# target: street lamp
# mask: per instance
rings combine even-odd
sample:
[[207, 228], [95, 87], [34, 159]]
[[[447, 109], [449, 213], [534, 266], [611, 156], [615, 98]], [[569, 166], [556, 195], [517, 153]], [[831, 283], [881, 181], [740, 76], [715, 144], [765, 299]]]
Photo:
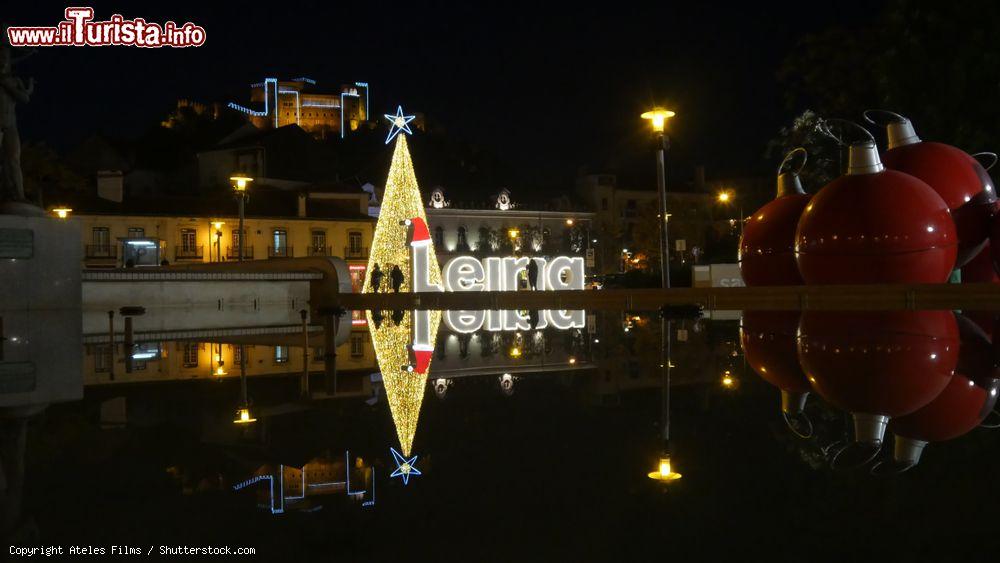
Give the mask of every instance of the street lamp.
[[233, 184], [234, 190], [239, 202], [239, 220], [238, 253], [239, 251], [238, 261], [242, 263], [244, 256], [244, 247], [245, 229], [244, 225], [245, 219], [245, 204], [248, 188], [253, 179], [247, 176], [240, 174], [235, 174], [229, 179]]
[[247, 424], [252, 423], [258, 420], [251, 415], [249, 408], [244, 407], [237, 410], [237, 418], [233, 422], [237, 424]]
[[56, 207], [51, 210], [58, 218], [63, 219], [67, 219], [70, 214], [73, 210], [67, 207]]
[[667, 220], [668, 216], [666, 209], [665, 162], [665, 154], [669, 147], [669, 138], [665, 133], [666, 120], [675, 116], [675, 112], [658, 107], [642, 114], [641, 118], [650, 121], [654, 132], [658, 135], [659, 142], [657, 150], [657, 181], [659, 200], [660, 237], [661, 287], [665, 289], [670, 288], [669, 255], [669, 240]]
[[[733, 191], [729, 190], [722, 190], [716, 195], [716, 199], [720, 204], [727, 205], [735, 201], [736, 197]], [[737, 205], [739, 214], [740, 236], [742, 239], [743, 231], [743, 222], [744, 224], [742, 202]]]
[[221, 250], [221, 239], [223, 234], [222, 230], [222, 226], [226, 223], [222, 221], [216, 221], [211, 224], [215, 228], [216, 244], [216, 260], [220, 262], [222, 261]]

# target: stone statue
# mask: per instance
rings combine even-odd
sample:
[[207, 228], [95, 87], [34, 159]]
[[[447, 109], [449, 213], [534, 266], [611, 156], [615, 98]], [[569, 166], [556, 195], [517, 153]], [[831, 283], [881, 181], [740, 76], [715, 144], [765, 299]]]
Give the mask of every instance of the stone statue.
[[[34, 90], [34, 79], [29, 77], [26, 85], [20, 78], [13, 75], [13, 65], [34, 53], [33, 49], [15, 58], [11, 45], [3, 41], [0, 45], [0, 184], [3, 188], [0, 197], [0, 201], [17, 202], [27, 202], [25, 195], [20, 161], [21, 143], [17, 124], [15, 107], [17, 103], [27, 103]], [[4, 26], [0, 30], [6, 35]]]

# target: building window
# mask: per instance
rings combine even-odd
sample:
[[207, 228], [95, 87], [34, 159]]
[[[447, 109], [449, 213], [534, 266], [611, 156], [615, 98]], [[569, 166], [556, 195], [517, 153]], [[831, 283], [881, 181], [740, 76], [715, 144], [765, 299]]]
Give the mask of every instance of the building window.
[[244, 348], [242, 345], [230, 345], [232, 352], [233, 362], [235, 366], [239, 367], [243, 356], [243, 352]]
[[326, 255], [326, 230], [316, 230], [311, 231], [311, 239], [313, 254]]
[[[238, 249], [240, 242], [240, 234], [238, 229], [233, 229], [232, 234], [232, 246], [234, 250]], [[246, 233], [246, 230], [243, 232]]]
[[325, 347], [314, 347], [312, 353], [312, 361], [315, 363], [321, 363], [325, 361]]
[[105, 251], [110, 250], [110, 232], [108, 227], [94, 227], [92, 230], [92, 244], [98, 249]]
[[469, 249], [467, 239], [467, 230], [464, 226], [460, 226], [457, 231], [457, 249], [461, 251], [468, 251]]
[[364, 334], [358, 333], [360, 334], [352, 334], [350, 339], [351, 349], [351, 357], [355, 358], [364, 356], [364, 346], [365, 348]]
[[444, 249], [443, 232], [443, 228], [439, 226], [434, 229], [433, 241], [435, 248], [440, 249]]
[[110, 372], [111, 364], [112, 350], [110, 345], [99, 345], [95, 347], [95, 373], [105, 373]]
[[284, 228], [274, 228], [271, 235], [272, 239], [271, 245], [269, 251], [269, 256], [274, 257], [289, 257], [293, 255], [292, 250], [288, 245], [287, 230]]
[[289, 348], [286, 346], [275, 346], [274, 351], [274, 362], [277, 364], [283, 364], [288, 362], [289, 356]]
[[199, 357], [200, 343], [184, 343], [182, 360], [184, 368], [193, 368], [198, 366], [199, 362]]
[[360, 254], [362, 251], [362, 236], [361, 232], [355, 231], [350, 231], [348, 235], [349, 250], [352, 255]]
[[284, 228], [273, 229], [273, 241], [274, 247], [276, 251], [282, 251], [287, 248], [287, 232]]
[[127, 233], [127, 238], [145, 238], [144, 228], [140, 227], [129, 227]]
[[602, 198], [601, 201], [601, 207], [602, 211], [607, 211], [608, 209], [608, 199], [606, 198]]
[[197, 245], [197, 234], [195, 229], [187, 228], [181, 229], [180, 236], [182, 249], [186, 252], [194, 252]]

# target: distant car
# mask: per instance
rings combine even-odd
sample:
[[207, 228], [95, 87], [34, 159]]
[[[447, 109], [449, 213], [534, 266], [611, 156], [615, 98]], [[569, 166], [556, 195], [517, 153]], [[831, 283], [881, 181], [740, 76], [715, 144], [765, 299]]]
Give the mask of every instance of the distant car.
[[595, 276], [594, 282], [600, 285], [599, 289], [622, 289], [628, 287], [625, 275], [621, 273], [613, 273], [599, 276]]

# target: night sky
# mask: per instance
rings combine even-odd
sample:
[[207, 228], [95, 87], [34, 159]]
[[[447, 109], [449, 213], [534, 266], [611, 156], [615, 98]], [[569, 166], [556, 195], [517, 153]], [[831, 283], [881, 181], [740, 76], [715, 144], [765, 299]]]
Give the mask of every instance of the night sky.
[[[802, 108], [786, 108], [775, 76], [778, 66], [803, 34], [837, 25], [860, 26], [880, 10], [879, 3], [852, 2], [751, 4], [742, 9], [725, 3], [659, 2], [654, 8], [611, 2], [596, 8], [541, 9], [542, 4], [477, 3], [379, 6], [359, 11], [360, 2], [324, 2], [313, 5], [282, 1], [257, 9], [254, 3], [199, 3], [95, 3], [100, 21], [114, 13], [156, 21], [196, 22], [207, 30], [205, 46], [185, 49], [91, 48], [63, 47], [43, 49], [16, 69], [19, 75], [37, 79], [35, 98], [21, 112], [22, 137], [63, 149], [95, 132], [119, 136], [136, 135], [171, 111], [178, 97], [204, 101], [247, 101], [249, 84], [270, 75], [286, 78], [306, 75], [335, 91], [341, 82], [366, 81], [371, 84], [373, 113], [383, 114], [401, 103], [406, 110], [423, 112], [453, 135], [497, 155], [510, 167], [519, 185], [555, 192], [569, 188], [577, 171], [638, 171], [636, 184], [653, 177], [647, 130], [637, 114], [656, 102], [676, 109], [678, 116], [672, 123], [672, 178], [689, 179], [696, 164], [706, 164], [709, 179], [768, 173], [776, 164], [763, 158], [765, 143]], [[44, 2], [7, 8], [5, 18], [10, 25], [53, 25], [62, 18], [63, 3]]]

